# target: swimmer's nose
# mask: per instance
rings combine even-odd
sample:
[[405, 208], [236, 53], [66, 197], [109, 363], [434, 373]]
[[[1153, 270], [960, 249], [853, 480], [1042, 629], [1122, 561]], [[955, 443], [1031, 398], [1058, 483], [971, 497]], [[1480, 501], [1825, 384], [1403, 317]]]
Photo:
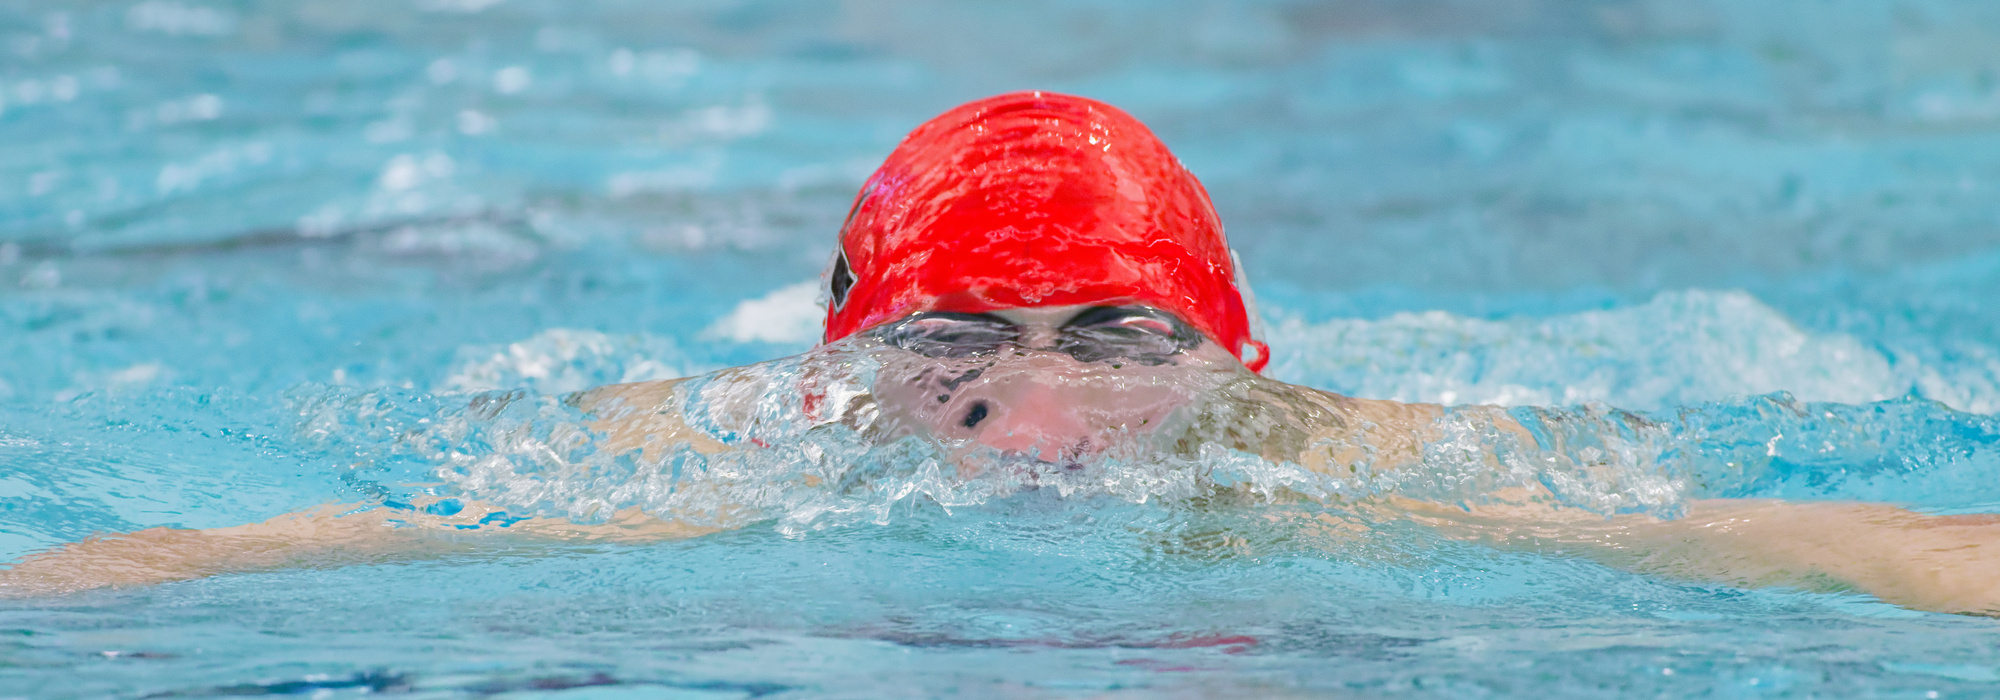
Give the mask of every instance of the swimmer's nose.
[[1081, 447], [1090, 443], [1095, 427], [1080, 415], [1075, 404], [1047, 387], [1035, 386], [1002, 400], [995, 398], [980, 398], [960, 404], [955, 426], [967, 431], [977, 442], [1004, 452], [1033, 456], [1044, 461], [1055, 462], [1074, 458]]

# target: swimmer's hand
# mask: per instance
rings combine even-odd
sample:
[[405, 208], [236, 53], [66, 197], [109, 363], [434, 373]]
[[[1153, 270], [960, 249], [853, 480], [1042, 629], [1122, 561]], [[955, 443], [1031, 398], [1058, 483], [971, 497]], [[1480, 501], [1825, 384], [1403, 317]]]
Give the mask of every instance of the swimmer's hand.
[[1928, 516], [1887, 504], [1720, 499], [1691, 501], [1686, 517], [1669, 520], [1634, 514], [1607, 518], [1593, 513], [1534, 504], [1459, 507], [1404, 501], [1405, 510], [1450, 536], [1547, 553], [1572, 554], [1643, 573], [1747, 587], [1785, 587], [1822, 592], [1860, 592], [1897, 605], [1937, 612], [2000, 616], [2000, 514]]
[[224, 574], [291, 568], [321, 568], [416, 561], [463, 553], [488, 552], [523, 544], [571, 541], [658, 541], [699, 536], [715, 529], [652, 518], [633, 508], [621, 511], [603, 525], [581, 525], [553, 519], [524, 519], [501, 525], [489, 516], [499, 511], [473, 504], [449, 516], [434, 515], [423, 509], [331, 505], [251, 524], [206, 530], [152, 528], [131, 533], [96, 536], [26, 557], [0, 573], [0, 597], [55, 595], [103, 587], [146, 585]]

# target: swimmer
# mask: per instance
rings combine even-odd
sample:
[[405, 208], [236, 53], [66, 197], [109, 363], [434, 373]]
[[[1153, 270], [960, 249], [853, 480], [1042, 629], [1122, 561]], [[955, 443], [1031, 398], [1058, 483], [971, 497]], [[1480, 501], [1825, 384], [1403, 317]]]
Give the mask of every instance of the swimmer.
[[[1342, 478], [1414, 471], [1451, 419], [1530, 446], [1536, 439], [1504, 410], [1357, 399], [1275, 381], [1258, 374], [1269, 358], [1236, 260], [1202, 186], [1142, 124], [1111, 106], [1081, 98], [1033, 91], [999, 96], [962, 105], [916, 128], [867, 182], [849, 214], [825, 278], [826, 319], [823, 345], [803, 356], [686, 379], [600, 387], [567, 398], [590, 416], [602, 450], [659, 459], [678, 450], [718, 459], [776, 449], [763, 432], [837, 430], [876, 446], [914, 439], [931, 446], [964, 476], [1006, 469], [1028, 480], [1054, 478], [1108, 458], [1191, 460], [1220, 450]], [[1504, 547], [1585, 557], [1646, 573], [1735, 585], [1862, 591], [1889, 602], [1934, 611], [2000, 615], [2000, 515], [1925, 516], [1887, 504], [1695, 499], [1677, 519], [1557, 507], [1556, 495], [1531, 479], [1476, 503], [1436, 503], [1407, 494], [1368, 495], [1368, 507], [1432, 526], [1447, 536]], [[601, 525], [534, 517], [504, 529], [458, 530], [497, 509], [476, 503], [451, 514], [364, 505], [336, 506], [213, 531], [160, 528], [90, 539], [28, 557], [0, 575], [0, 591], [27, 596], [291, 566], [331, 566], [466, 549], [485, 537], [640, 540], [689, 537], [744, 523], [723, 515], [623, 510]], [[770, 397], [785, 399], [795, 412], [769, 416]]]

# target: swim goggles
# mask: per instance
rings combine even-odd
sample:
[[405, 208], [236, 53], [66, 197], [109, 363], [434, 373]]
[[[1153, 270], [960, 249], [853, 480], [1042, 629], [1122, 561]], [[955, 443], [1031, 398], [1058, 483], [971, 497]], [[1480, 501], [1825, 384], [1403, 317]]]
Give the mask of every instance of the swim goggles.
[[[1126, 359], [1148, 365], [1164, 364], [1172, 357], [1199, 346], [1204, 336], [1166, 311], [1132, 305], [1126, 307], [1097, 307], [1085, 310], [1062, 325], [1052, 347], [1042, 348], [1064, 353], [1083, 363]], [[961, 358], [994, 354], [1007, 347], [1021, 347], [1022, 328], [996, 315], [927, 311], [881, 327], [875, 334], [886, 343], [931, 358]]]

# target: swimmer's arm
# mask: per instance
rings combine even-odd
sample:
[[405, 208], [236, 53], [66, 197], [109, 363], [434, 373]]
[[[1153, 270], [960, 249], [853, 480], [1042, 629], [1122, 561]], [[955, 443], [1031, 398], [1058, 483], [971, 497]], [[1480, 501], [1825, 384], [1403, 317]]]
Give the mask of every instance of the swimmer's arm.
[[333, 505], [282, 515], [258, 523], [211, 529], [152, 528], [124, 534], [95, 536], [27, 557], [0, 571], [0, 597], [59, 594], [110, 586], [148, 585], [225, 574], [292, 568], [320, 568], [415, 561], [463, 553], [489, 552], [519, 544], [588, 541], [638, 542], [688, 538], [716, 531], [712, 528], [653, 518], [633, 508], [618, 512], [604, 524], [582, 525], [554, 519], [529, 519], [496, 525], [489, 516], [499, 510], [474, 503], [449, 516], [434, 515], [423, 509]]
[[[53, 594], [108, 586], [145, 585], [221, 574], [302, 567], [324, 567], [417, 560], [535, 540], [595, 540], [624, 541], [686, 538], [715, 530], [648, 516], [635, 508], [621, 511], [603, 525], [581, 525], [553, 519], [520, 520], [504, 527], [480, 521], [500, 509], [474, 503], [450, 516], [433, 515], [424, 509], [331, 505], [244, 525], [204, 530], [153, 528], [130, 533], [96, 536], [27, 557], [0, 572], [0, 596]], [[708, 454], [727, 448], [684, 424], [672, 407], [679, 379], [602, 387], [570, 395], [569, 402], [593, 416], [591, 427], [604, 433], [603, 450], [651, 452], [682, 443]], [[495, 537], [506, 532], [516, 536], [504, 541]]]
[[[1857, 590], [1891, 603], [1929, 611], [2000, 615], [2000, 515], [1927, 516], [1888, 504], [1727, 499], [1692, 500], [1685, 517], [1669, 520], [1640, 515], [1603, 516], [1582, 510], [1557, 508], [1547, 491], [1516, 489], [1502, 497], [1513, 505], [1446, 505], [1401, 498], [1391, 499], [1403, 510], [1440, 527], [1446, 534], [1510, 547], [1576, 554], [1624, 568], [1672, 577], [1754, 587], [1780, 586], [1823, 591]], [[1367, 464], [1378, 473], [1420, 464], [1425, 445], [1439, 438], [1443, 406], [1359, 399], [1315, 391], [1332, 420], [1323, 421], [1312, 448], [1297, 458], [1297, 463], [1341, 477], [1356, 464]], [[1532, 446], [1533, 438], [1504, 408], [1465, 405], [1450, 410], [1471, 420], [1467, 424]]]
[[1887, 504], [1842, 502], [1792, 502], [1740, 499], [1708, 499], [1689, 502], [1686, 516], [1669, 520], [1640, 515], [1603, 516], [1574, 509], [1559, 509], [1540, 503], [1454, 507], [1408, 500], [1399, 505], [1448, 535], [1513, 548], [1582, 556], [1622, 568], [1671, 577], [1749, 587], [1789, 587], [1826, 592], [1855, 591], [1902, 606], [1938, 612], [2000, 615], [2000, 514], [1928, 516]]

